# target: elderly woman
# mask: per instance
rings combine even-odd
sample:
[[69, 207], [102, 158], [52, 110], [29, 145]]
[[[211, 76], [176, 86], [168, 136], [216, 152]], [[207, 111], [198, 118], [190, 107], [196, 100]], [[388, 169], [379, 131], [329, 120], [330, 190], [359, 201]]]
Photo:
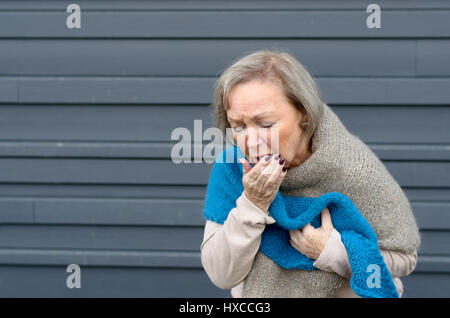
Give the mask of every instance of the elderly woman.
[[[403, 292], [403, 286], [399, 278], [410, 274], [416, 266], [420, 236], [409, 202], [400, 187], [373, 152], [357, 137], [348, 132], [336, 115], [322, 100], [319, 90], [310, 75], [298, 61], [286, 52], [263, 50], [248, 55], [238, 60], [223, 73], [216, 83], [214, 107], [217, 125], [222, 131], [231, 128], [235, 144], [250, 161], [241, 161], [243, 172], [243, 190], [223, 225], [207, 219], [201, 249], [202, 265], [212, 282], [219, 288], [230, 289], [232, 297], [358, 297], [352, 289], [349, 282], [352, 272], [347, 252], [339, 232], [334, 228], [328, 207], [321, 212], [321, 226], [316, 228], [309, 224], [303, 228], [289, 232], [291, 245], [302, 254], [314, 260], [314, 267], [319, 270], [284, 269], [260, 251], [261, 236], [267, 224], [276, 223], [268, 211], [279, 190], [284, 196], [315, 197], [331, 192], [339, 192], [349, 197], [376, 233], [379, 249], [400, 297]], [[276, 130], [279, 138], [272, 141], [270, 130]]]

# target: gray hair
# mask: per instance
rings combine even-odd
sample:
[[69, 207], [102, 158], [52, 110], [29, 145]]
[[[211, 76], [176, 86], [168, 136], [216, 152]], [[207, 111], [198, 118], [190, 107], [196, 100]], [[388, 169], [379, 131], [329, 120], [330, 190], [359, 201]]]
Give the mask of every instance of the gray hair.
[[231, 128], [226, 112], [228, 108], [228, 97], [231, 90], [234, 86], [238, 84], [252, 81], [257, 79], [267, 81], [281, 85], [285, 95], [294, 106], [303, 113], [307, 115], [308, 121], [301, 126], [308, 139], [312, 137], [323, 116], [323, 100], [322, 95], [313, 79], [304, 66], [291, 55], [285, 51], [264, 49], [257, 51], [236, 60], [223, 73], [216, 81], [215, 86], [213, 109], [213, 114], [215, 118], [216, 126], [226, 135], [226, 128]]

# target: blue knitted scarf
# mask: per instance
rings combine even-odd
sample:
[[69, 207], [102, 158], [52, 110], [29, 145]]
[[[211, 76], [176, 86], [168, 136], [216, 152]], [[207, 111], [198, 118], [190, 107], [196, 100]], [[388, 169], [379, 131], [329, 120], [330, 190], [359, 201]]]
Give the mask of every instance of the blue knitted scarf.
[[[347, 251], [352, 271], [350, 285], [356, 294], [362, 297], [388, 298], [398, 298], [399, 296], [383, 258], [378, 248], [378, 237], [372, 228], [349, 198], [341, 193], [335, 192], [327, 193], [316, 198], [304, 197], [284, 196], [279, 191], [268, 210], [277, 223], [266, 225], [261, 238], [260, 251], [270, 258], [282, 268], [289, 269], [318, 270], [313, 266], [314, 260], [307, 257], [291, 246], [289, 242], [290, 237], [289, 231], [303, 228], [308, 223], [317, 228], [321, 226], [320, 214], [328, 206], [334, 228], [340, 233], [342, 241]], [[236, 156], [241, 151], [236, 147], [229, 147], [220, 155], [216, 159], [210, 174], [203, 214], [207, 220], [222, 224], [226, 221], [228, 214], [236, 205], [236, 201], [241, 195], [244, 190], [242, 183], [243, 169]]]

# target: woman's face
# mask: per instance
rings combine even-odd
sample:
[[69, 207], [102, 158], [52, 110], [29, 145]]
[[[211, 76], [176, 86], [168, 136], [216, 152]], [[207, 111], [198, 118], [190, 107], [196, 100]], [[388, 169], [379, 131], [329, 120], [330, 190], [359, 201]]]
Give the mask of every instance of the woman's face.
[[[292, 105], [283, 93], [281, 86], [268, 81], [254, 80], [249, 82], [235, 85], [230, 92], [228, 102], [227, 118], [233, 130], [233, 136], [238, 146], [251, 163], [255, 163], [265, 155], [280, 153], [281, 157], [285, 158], [287, 167], [294, 167], [299, 165], [308, 158], [311, 153], [310, 144], [301, 128], [300, 123], [306, 122], [308, 118]], [[278, 131], [278, 139], [276, 134]]]

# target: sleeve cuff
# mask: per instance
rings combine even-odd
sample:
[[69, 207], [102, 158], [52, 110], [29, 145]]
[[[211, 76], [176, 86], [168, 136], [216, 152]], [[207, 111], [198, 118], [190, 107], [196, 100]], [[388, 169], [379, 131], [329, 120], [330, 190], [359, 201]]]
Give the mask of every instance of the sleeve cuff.
[[350, 278], [352, 274], [347, 252], [344, 245], [341, 240], [341, 237], [339, 233], [336, 229], [333, 229], [324, 248], [318, 258], [313, 264], [317, 268], [321, 270], [330, 272], [334, 272], [346, 278]]
[[245, 192], [242, 192], [242, 194], [238, 199], [236, 203], [238, 204], [241, 211], [242, 209], [241, 213], [252, 214], [257, 217], [263, 217], [264, 219], [264, 223], [267, 224], [272, 224], [276, 222], [270, 215], [270, 214], [263, 211], [259, 208], [252, 202], [246, 197]]

